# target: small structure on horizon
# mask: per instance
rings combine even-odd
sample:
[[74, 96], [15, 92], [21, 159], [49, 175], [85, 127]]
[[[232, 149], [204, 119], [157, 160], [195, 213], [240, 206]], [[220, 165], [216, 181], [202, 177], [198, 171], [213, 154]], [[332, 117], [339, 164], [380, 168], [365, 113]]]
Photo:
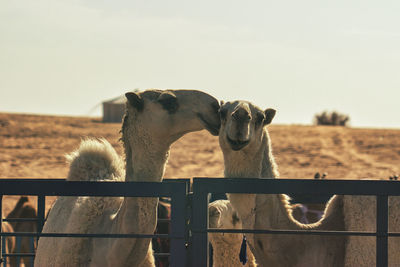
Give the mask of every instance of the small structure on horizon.
[[103, 117], [102, 121], [108, 123], [118, 123], [122, 122], [122, 118], [124, 114], [125, 110], [125, 107], [126, 99], [125, 95], [123, 95], [118, 97], [105, 101], [102, 103], [103, 107]]

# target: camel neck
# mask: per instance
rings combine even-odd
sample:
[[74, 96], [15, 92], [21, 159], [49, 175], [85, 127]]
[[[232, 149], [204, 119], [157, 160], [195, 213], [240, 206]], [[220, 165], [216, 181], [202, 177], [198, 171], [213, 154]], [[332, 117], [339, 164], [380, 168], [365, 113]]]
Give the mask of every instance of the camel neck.
[[226, 266], [235, 267], [255, 267], [257, 266], [253, 255], [248, 247], [247, 248], [248, 261], [244, 266], [239, 260], [239, 254], [241, 246], [240, 240], [237, 241], [239, 242], [234, 244], [230, 244], [223, 242], [213, 242], [213, 266], [218, 267]]
[[[124, 143], [126, 159], [126, 181], [141, 181], [160, 182], [163, 176], [165, 167], [168, 157], [168, 153], [170, 145], [167, 141], [159, 142], [147, 137], [150, 135], [141, 134], [142, 138], [125, 139]], [[155, 229], [157, 218], [157, 208], [158, 198], [150, 197], [125, 197], [115, 218], [113, 226], [121, 233], [130, 233], [153, 234]], [[122, 250], [125, 253], [123, 257], [119, 257], [116, 261], [115, 266], [137, 266], [137, 262], [145, 259], [138, 259], [137, 255], [131, 255], [138, 251], [147, 251], [149, 248], [150, 239], [135, 239], [134, 241], [127, 239], [122, 239], [115, 242], [112, 247], [110, 254], [116, 255], [120, 255]]]
[[130, 142], [129, 146], [126, 146], [125, 150], [126, 152], [126, 181], [141, 181], [160, 182], [162, 179], [167, 161], [168, 160], [170, 144], [166, 141], [160, 141], [152, 139], [135, 139]]
[[261, 173], [261, 178], [279, 178], [279, 174], [277, 165], [275, 161], [274, 157], [272, 153], [272, 148], [268, 131], [264, 130], [263, 141], [263, 145], [264, 149], [262, 150]]
[[[258, 145], [259, 150], [253, 149], [246, 153], [240, 153], [233, 151], [229, 151], [229, 153], [224, 153], [225, 165], [225, 177], [240, 178], [279, 178], [279, 173], [272, 153], [272, 149], [268, 133], [265, 129], [261, 141]], [[229, 194], [228, 197], [232, 204], [238, 212], [242, 220], [243, 227], [247, 229], [253, 229], [258, 223], [256, 214], [265, 209], [268, 210], [268, 214], [280, 215], [275, 218], [263, 218], [266, 220], [263, 222], [272, 228], [276, 224], [275, 220], [285, 220], [284, 224], [286, 225], [290, 223], [285, 208], [286, 208], [285, 204], [282, 200], [283, 195], [273, 194], [262, 195], [248, 194]], [[254, 243], [253, 239], [253, 235], [249, 235], [249, 241]]]
[[239, 151], [224, 151], [225, 177], [228, 178], [275, 178], [279, 177], [279, 173], [274, 158], [272, 154], [272, 150], [268, 132], [265, 128], [263, 131], [263, 135], [261, 140], [261, 144], [253, 147], [249, 146], [249, 147]]
[[239, 151], [229, 151], [229, 153], [224, 153], [224, 162], [225, 168], [224, 172], [226, 178], [259, 178], [261, 173], [262, 167], [262, 157], [263, 151], [260, 149], [254, 153], [249, 147], [248, 149], [244, 149]]

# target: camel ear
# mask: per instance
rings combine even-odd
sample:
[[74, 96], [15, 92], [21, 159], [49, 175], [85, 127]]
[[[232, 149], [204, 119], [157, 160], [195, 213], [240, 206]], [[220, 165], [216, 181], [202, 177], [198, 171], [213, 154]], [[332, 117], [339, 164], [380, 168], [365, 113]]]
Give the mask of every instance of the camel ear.
[[272, 109], [266, 109], [264, 112], [265, 116], [264, 125], [267, 125], [271, 123], [276, 113], [276, 110]]
[[164, 92], [159, 96], [157, 100], [163, 107], [163, 109], [167, 110], [170, 114], [174, 113], [178, 110], [179, 106], [177, 98], [173, 92], [167, 91], [165, 92]]
[[135, 108], [139, 111], [142, 111], [144, 107], [144, 102], [141, 96], [136, 93], [132, 92], [129, 92], [125, 94], [125, 95], [130, 105]]

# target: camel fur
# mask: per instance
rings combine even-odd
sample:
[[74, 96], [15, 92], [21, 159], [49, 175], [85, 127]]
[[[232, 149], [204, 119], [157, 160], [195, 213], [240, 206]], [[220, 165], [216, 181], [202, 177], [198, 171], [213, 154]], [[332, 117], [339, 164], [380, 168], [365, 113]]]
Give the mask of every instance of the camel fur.
[[[15, 218], [24, 219], [37, 219], [37, 212], [35, 207], [30, 203], [29, 198], [25, 196], [21, 196], [14, 208], [7, 216], [7, 219]], [[36, 238], [30, 237], [21, 237], [21, 242], [20, 249], [18, 252], [16, 244], [11, 251], [14, 253], [34, 253], [36, 248]], [[36, 222], [32, 221], [25, 221], [23, 222], [10, 222], [14, 232], [37, 232], [37, 226]], [[20, 257], [26, 267], [33, 266], [33, 257]], [[10, 257], [10, 266], [19, 266], [20, 263], [17, 257]]]
[[[148, 90], [140, 93], [130, 92], [126, 94], [127, 99], [126, 110], [122, 127], [122, 141], [125, 152], [125, 172], [121, 175], [119, 171], [120, 162], [116, 153], [105, 141], [93, 141], [94, 146], [83, 143], [83, 147], [92, 147], [96, 152], [85, 153], [85, 149], [72, 154], [71, 169], [67, 180], [96, 179], [103, 181], [145, 181], [160, 182], [163, 176], [170, 146], [183, 135], [190, 132], [205, 129], [209, 130], [212, 134], [217, 135], [220, 123], [218, 115], [219, 104], [217, 100], [204, 92], [192, 90]], [[57, 232], [85, 233], [154, 234], [156, 223], [158, 198], [129, 197], [125, 198], [95, 197], [59, 197], [53, 207], [43, 228], [44, 233]], [[34, 266], [154, 266], [154, 259], [150, 239], [130, 239], [52, 238], [40, 238]], [[75, 165], [73, 161], [80, 161], [83, 158], [83, 162]], [[94, 171], [95, 175], [84, 173]], [[84, 157], [83, 154], [95, 156]], [[81, 166], [76, 170], [74, 166]]]
[[[254, 256], [247, 245], [248, 262], [244, 265], [239, 261], [239, 253], [241, 248], [242, 238], [243, 234], [225, 233], [209, 233], [209, 239], [213, 248], [213, 267], [220, 267], [228, 266], [233, 267], [240, 267], [244, 266], [249, 267], [257, 267]], [[228, 200], [217, 200], [209, 204], [208, 208], [209, 210], [209, 228], [226, 229], [242, 229], [242, 224], [237, 213], [233, 208], [231, 204]]]
[[[6, 239], [6, 242], [5, 251], [8, 255], [8, 253], [12, 253], [14, 251], [15, 247], [16, 240], [14, 236], [8, 236], [6, 237], [2, 237]], [[13, 232], [13, 228], [12, 228], [11, 224], [3, 220], [1, 224], [2, 232]], [[11, 265], [10, 262], [11, 257], [7, 258], [7, 266], [14, 266], [16, 265]]]
[[[344, 217], [346, 231], [376, 231], [376, 196], [352, 196], [347, 195], [343, 196], [336, 196], [343, 199]], [[376, 237], [367, 237], [349, 236], [346, 246], [345, 266], [376, 266]], [[388, 211], [389, 215], [388, 222], [388, 228], [389, 232], [400, 232], [400, 212], [399, 214], [400, 201], [400, 197], [389, 197], [388, 206]], [[388, 267], [395, 267], [400, 266], [400, 240], [396, 237], [388, 237]]]
[[[224, 157], [225, 171], [225, 177], [232, 178], [279, 178], [279, 173], [272, 152], [270, 137], [266, 126], [270, 124], [275, 114], [275, 110], [271, 109], [263, 110], [246, 101], [236, 101], [223, 104], [220, 109], [221, 119], [221, 125], [219, 140]], [[249, 244], [258, 264], [262, 266], [287, 267], [294, 266], [298, 267], [303, 266], [343, 266], [345, 238], [341, 237], [328, 236], [270, 235], [251, 235], [247, 235]], [[323, 218], [317, 223], [305, 225], [300, 223], [293, 218], [288, 196], [280, 194], [271, 195], [229, 194], [228, 198], [233, 206], [238, 212], [244, 228], [249, 229], [275, 229], [302, 230], [306, 229], [319, 230], [344, 230], [342, 203], [339, 198], [332, 198], [325, 210]]]

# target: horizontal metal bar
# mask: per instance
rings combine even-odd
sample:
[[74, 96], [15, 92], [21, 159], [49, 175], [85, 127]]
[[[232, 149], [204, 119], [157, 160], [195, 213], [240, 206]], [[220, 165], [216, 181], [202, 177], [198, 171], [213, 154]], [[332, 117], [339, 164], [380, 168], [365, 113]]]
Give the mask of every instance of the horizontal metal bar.
[[171, 255], [171, 253], [153, 253], [153, 256], [157, 258], [158, 256], [158, 258], [165, 257], [170, 257]]
[[[36, 218], [8, 218], [10, 219], [3, 218], [3, 222], [36, 222], [39, 220]], [[158, 221], [156, 222], [161, 223], [170, 223], [171, 221], [171, 219], [166, 219], [160, 218], [156, 220]]]
[[[5, 257], [35, 257], [35, 254], [33, 253], [9, 253], [7, 254], [2, 254], [4, 258]], [[169, 253], [153, 253], [153, 256], [156, 258], [160, 258], [169, 257], [172, 255]]]
[[186, 182], [182, 179], [175, 181], [164, 180], [163, 182], [111, 182], [75, 181], [40, 179], [0, 179], [0, 195], [36, 195], [59, 196], [102, 196], [117, 197], [121, 196], [130, 197], [171, 197], [176, 186], [185, 186]]
[[170, 223], [171, 221], [171, 219], [162, 219], [161, 218], [157, 219], [157, 222], [160, 223]]
[[35, 218], [3, 218], [3, 222], [35, 222], [39, 219]]
[[3, 257], [35, 257], [35, 253], [6, 253], [1, 255], [3, 255]]
[[[380, 180], [339, 180], [281, 179], [232, 178], [194, 178], [194, 183], [199, 184], [198, 189], [212, 193], [244, 193], [267, 194], [283, 193], [320, 195], [333, 194], [358, 195], [387, 195], [400, 196], [400, 183], [396, 181]], [[0, 194], [5, 195], [48, 195], [54, 196], [58, 195], [71, 196], [126, 196], [149, 197], [166, 196], [170, 197], [173, 184], [177, 183], [169, 180], [165, 180], [161, 183], [157, 182], [103, 182], [81, 181], [68, 181], [61, 179], [0, 179]]]
[[[35, 255], [35, 253], [8, 253], [6, 254], [2, 254], [4, 258], [5, 257], [34, 257]], [[169, 253], [153, 253], [153, 256], [156, 257], [160, 258], [163, 257], [168, 257], [172, 255]]]
[[326, 202], [333, 196], [332, 194], [320, 195], [322, 194], [317, 195], [313, 194], [314, 195], [308, 194], [294, 194], [293, 193], [289, 194], [290, 198], [291, 198], [290, 201], [291, 204], [301, 203], [314, 204], [326, 204]]
[[387, 180], [336, 180], [290, 179], [271, 179], [249, 178], [193, 178], [193, 185], [199, 192], [212, 193], [216, 194], [221, 193], [235, 193], [258, 194], [299, 194], [322, 195], [331, 195], [335, 194], [344, 195], [379, 195], [400, 196], [400, 182]]
[[178, 239], [184, 239], [184, 236], [175, 236], [168, 234], [92, 234], [70, 233], [45, 233], [23, 232], [1, 232], [0, 236], [22, 236], [45, 237], [63, 237], [86, 238], [145, 238]]
[[[193, 233], [206, 233], [204, 232], [213, 233], [241, 233], [264, 234], [290, 234], [311, 235], [332, 235], [365, 236], [377, 236], [377, 232], [373, 232], [343, 231], [327, 231], [305, 230], [265, 230], [243, 229], [209, 229], [206, 231], [202, 231], [192, 230]], [[400, 236], [400, 233], [388, 233], [388, 236]]]
[[386, 234], [390, 237], [400, 237], [400, 233], [396, 232], [389, 232]]

